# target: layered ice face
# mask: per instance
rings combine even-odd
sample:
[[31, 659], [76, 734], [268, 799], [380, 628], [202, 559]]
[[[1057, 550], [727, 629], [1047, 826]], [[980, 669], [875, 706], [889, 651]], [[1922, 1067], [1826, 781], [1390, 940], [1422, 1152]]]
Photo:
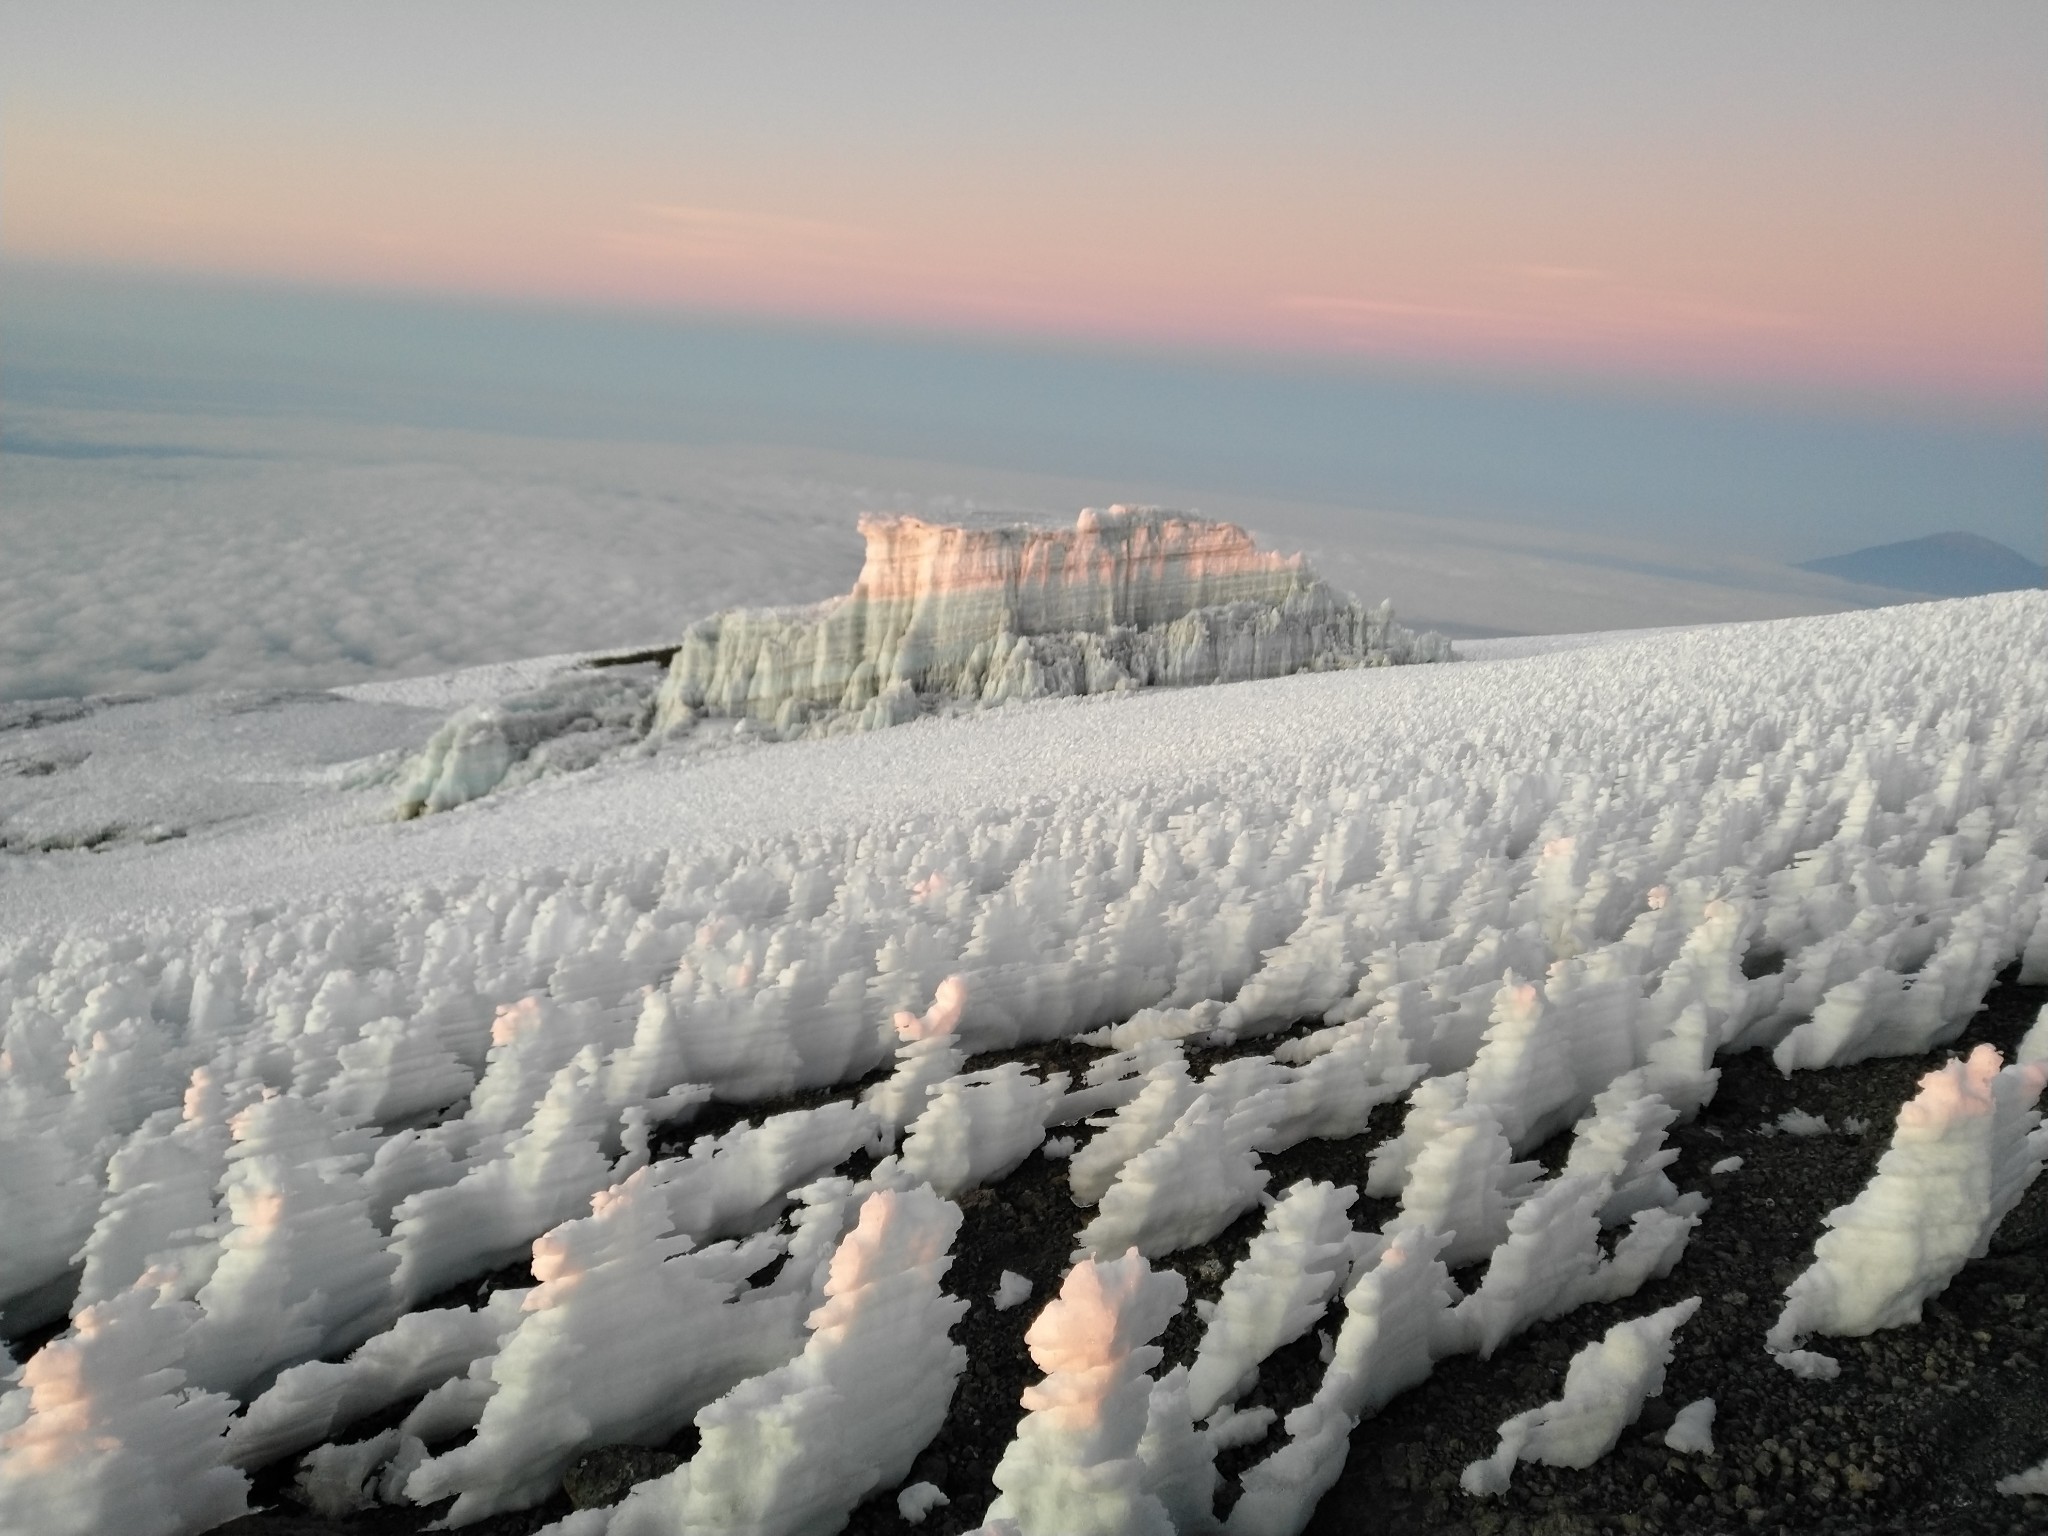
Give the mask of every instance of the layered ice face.
[[1403, 630], [1386, 604], [1370, 610], [1317, 578], [1300, 556], [1261, 551], [1243, 528], [1163, 509], [1084, 510], [1072, 527], [939, 525], [908, 516], [861, 518], [866, 562], [851, 593], [808, 608], [731, 609], [694, 623], [674, 649], [627, 660], [669, 659], [658, 686], [607, 657], [465, 705], [404, 769], [397, 804], [402, 817], [448, 809], [492, 792], [662, 744], [676, 750], [691, 728], [708, 719], [737, 720], [740, 730], [782, 739], [886, 728], [934, 711], [955, 712], [1013, 701], [1275, 677], [1292, 673], [1451, 659], [1448, 641]]
[[1237, 601], [1280, 602], [1295, 588], [1314, 582], [1301, 557], [1259, 551], [1247, 531], [1234, 525], [1162, 511], [1115, 506], [1105, 512], [1084, 508], [1072, 529], [1020, 526], [976, 528], [930, 524], [914, 517], [864, 516], [858, 525], [866, 543], [865, 564], [852, 594], [888, 632], [892, 618], [899, 634], [945, 611], [972, 619], [976, 610], [1002, 610], [1007, 627], [1019, 635], [1154, 626], [1193, 610]]
[[767, 720], [785, 729], [842, 717], [872, 728], [917, 712], [919, 696], [984, 702], [1276, 676], [1286, 672], [1448, 656], [1448, 647], [1399, 632], [1386, 609], [1368, 610], [1316, 578], [1301, 557], [1261, 551], [1241, 527], [1160, 510], [1118, 507], [1084, 510], [1071, 528], [946, 526], [907, 517], [864, 517], [859, 525], [868, 545], [864, 567], [852, 593], [812, 609], [732, 611], [694, 625], [674, 657], [660, 694], [655, 729], [670, 729], [702, 713]]

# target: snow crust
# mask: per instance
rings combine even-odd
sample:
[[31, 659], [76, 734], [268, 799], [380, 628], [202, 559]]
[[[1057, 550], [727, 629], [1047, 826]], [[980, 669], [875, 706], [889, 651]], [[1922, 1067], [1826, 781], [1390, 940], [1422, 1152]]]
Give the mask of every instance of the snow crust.
[[1287, 1415], [1287, 1441], [1243, 1474], [1241, 1495], [1224, 1528], [1238, 1536], [1296, 1536], [1308, 1524], [1317, 1502], [1342, 1473], [1355, 1424], [1431, 1374], [1440, 1351], [1442, 1318], [1456, 1291], [1438, 1254], [1448, 1237], [1413, 1224], [1382, 1235], [1370, 1266], [1345, 1296], [1346, 1317], [1334, 1342], [1324, 1379], [1311, 1401]]
[[1363, 1245], [1344, 1214], [1357, 1196], [1354, 1189], [1304, 1181], [1293, 1186], [1271, 1209], [1245, 1260], [1233, 1270], [1207, 1319], [1204, 1333], [1188, 1375], [1189, 1408], [1196, 1419], [1206, 1419], [1227, 1400], [1234, 1400], [1255, 1385], [1259, 1363], [1278, 1348], [1303, 1335], [1320, 1320], [1329, 1301], [1344, 1284]]
[[409, 1313], [339, 1361], [312, 1361], [287, 1369], [228, 1426], [228, 1455], [235, 1464], [252, 1470], [329, 1439], [358, 1420], [464, 1375], [475, 1360], [490, 1355], [517, 1325], [527, 1289], [509, 1288], [494, 1292], [482, 1307], [438, 1309]]
[[1043, 1140], [1046, 1120], [1066, 1088], [1069, 1076], [1058, 1072], [1041, 1079], [1013, 1062], [993, 1069], [950, 1077], [929, 1091], [924, 1110], [911, 1125], [901, 1153], [903, 1173], [948, 1197], [1001, 1178], [1016, 1168]]
[[2048, 1459], [2031, 1468], [1999, 1479], [1995, 1485], [1996, 1491], [2011, 1496], [2048, 1496]]
[[560, 1224], [532, 1246], [535, 1286], [522, 1300], [520, 1320], [485, 1366], [492, 1388], [471, 1440], [422, 1464], [403, 1485], [407, 1497], [424, 1504], [457, 1495], [448, 1520], [458, 1525], [548, 1498], [574, 1455], [589, 1443], [659, 1444], [737, 1383], [780, 1365], [799, 1352], [803, 1293], [737, 1298], [743, 1276], [780, 1255], [780, 1244], [765, 1239], [692, 1253], [689, 1239], [674, 1240], [668, 1205], [644, 1168], [598, 1201], [592, 1215]]
[[907, 1525], [918, 1525], [935, 1509], [948, 1505], [951, 1501], [937, 1485], [924, 1481], [905, 1486], [897, 1496], [898, 1513]]
[[199, 1309], [139, 1286], [85, 1309], [72, 1333], [44, 1347], [20, 1369], [19, 1385], [0, 1399], [0, 1511], [6, 1528], [62, 1536], [95, 1536], [114, 1530], [156, 1536], [206, 1529], [246, 1513], [247, 1478], [224, 1461], [226, 1423], [234, 1404], [221, 1393], [184, 1390], [185, 1373], [175, 1363]]

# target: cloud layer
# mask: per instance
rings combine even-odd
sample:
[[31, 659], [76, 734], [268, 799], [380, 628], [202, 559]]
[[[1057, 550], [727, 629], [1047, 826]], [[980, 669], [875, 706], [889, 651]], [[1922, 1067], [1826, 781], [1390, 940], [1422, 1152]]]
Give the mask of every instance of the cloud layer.
[[1243, 522], [1277, 548], [1304, 549], [1335, 584], [1457, 633], [1581, 630], [1780, 616], [1855, 606], [1868, 592], [1759, 560], [1680, 553], [1654, 544], [1196, 491], [787, 450], [520, 439], [315, 422], [36, 408], [10, 410], [1, 473], [7, 510], [7, 559], [0, 563], [0, 699], [250, 688], [320, 688], [560, 652], [660, 642], [719, 607], [809, 602], [849, 589], [860, 562], [856, 515], [875, 507], [955, 520], [1007, 515], [1070, 519], [1081, 505], [1157, 501]]
[[498, 659], [656, 640], [720, 605], [819, 598], [849, 585], [860, 555], [848, 503], [859, 491], [710, 456], [588, 446], [572, 453], [460, 438], [298, 429], [166, 419], [43, 416], [27, 427], [11, 418], [5, 473], [9, 558], [0, 564], [0, 697], [342, 684]]

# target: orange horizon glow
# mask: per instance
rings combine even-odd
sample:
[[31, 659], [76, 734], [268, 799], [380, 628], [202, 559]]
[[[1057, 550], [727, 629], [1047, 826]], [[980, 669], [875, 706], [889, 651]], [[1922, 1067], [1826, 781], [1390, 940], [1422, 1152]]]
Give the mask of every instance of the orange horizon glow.
[[[44, 263], [400, 293], [693, 312], [758, 319], [913, 329], [1035, 341], [1209, 350], [1738, 384], [1918, 392], [2022, 409], [2048, 403], [2048, 350], [2038, 342], [2048, 324], [2034, 285], [1973, 289], [1958, 315], [1932, 315], [1890, 302], [1878, 283], [1807, 305], [1737, 285], [1691, 288], [1614, 268], [1483, 267], [1450, 273], [1396, 272], [1369, 284], [1341, 278], [1277, 285], [1248, 270], [1148, 283], [1051, 252], [1035, 271], [1017, 271], [1018, 261], [976, 267], [903, 252], [913, 239], [877, 236], [859, 257], [835, 261], [764, 239], [695, 251], [635, 228], [633, 210], [582, 231], [522, 230], [471, 240], [455, 232], [353, 228], [336, 238], [226, 218], [213, 230], [107, 230], [107, 219], [12, 217], [3, 255]], [[707, 207], [705, 216], [765, 230], [800, 219]]]
[[888, 158], [759, 140], [711, 151], [691, 140], [501, 137], [476, 126], [425, 136], [401, 123], [270, 122], [261, 133], [228, 112], [175, 117], [17, 93], [7, 111], [8, 175], [0, 181], [0, 254], [45, 262], [522, 300], [604, 304], [1015, 337], [1690, 381], [1903, 392], [2006, 408], [2048, 404], [2048, 332], [2041, 146], [1932, 123], [1893, 143], [1775, 142], [1764, 128], [1655, 159], [1620, 137], [1518, 156], [1513, 142], [1292, 143], [1285, 155], [1251, 142], [998, 141], [952, 155], [917, 142]]

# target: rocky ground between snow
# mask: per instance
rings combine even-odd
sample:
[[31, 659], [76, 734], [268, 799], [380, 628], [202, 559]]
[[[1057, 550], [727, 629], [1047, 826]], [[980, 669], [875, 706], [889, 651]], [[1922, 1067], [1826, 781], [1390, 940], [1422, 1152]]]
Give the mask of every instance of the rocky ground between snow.
[[[1354, 1432], [1345, 1473], [1320, 1505], [1309, 1536], [1572, 1536], [1621, 1533], [2021, 1536], [2048, 1530], [2048, 1500], [1998, 1495], [1995, 1480], [2048, 1457], [2048, 1179], [2040, 1180], [2003, 1225], [1991, 1249], [1927, 1307], [1922, 1323], [1860, 1340], [1813, 1340], [1842, 1363], [1837, 1381], [1799, 1380], [1772, 1362], [1762, 1345], [1789, 1282], [1809, 1261], [1825, 1215], [1866, 1184], [1920, 1075], [1985, 1040], [2009, 1054], [2048, 998], [2048, 988], [2018, 986], [2009, 971], [1961, 1040], [1930, 1054], [1783, 1077], [1761, 1051], [1722, 1059], [1719, 1093], [1692, 1123], [1673, 1128], [1673, 1179], [1713, 1200], [1676, 1272], [1619, 1304], [1586, 1307], [1516, 1337], [1488, 1361], [1459, 1355]], [[1056, 1292], [1086, 1213], [1067, 1198], [1063, 1164], [1036, 1153], [1001, 1184], [969, 1193], [947, 1288], [976, 1303], [954, 1331], [970, 1356], [947, 1422], [909, 1478], [937, 1484], [951, 1500], [914, 1528], [923, 1536], [973, 1530], [994, 1493], [990, 1477], [1021, 1416], [1020, 1392], [1036, 1375], [1022, 1338], [1038, 1308]], [[1585, 1471], [1522, 1464], [1504, 1497], [1476, 1500], [1459, 1489], [1460, 1470], [1493, 1451], [1502, 1419], [1557, 1396], [1569, 1357], [1612, 1325], [1697, 1294], [1703, 1305], [1679, 1333], [1664, 1390], [1609, 1455]], [[465, 1526], [476, 1536], [526, 1536], [581, 1505], [610, 1502], [693, 1453], [691, 1428], [663, 1447], [605, 1447], [584, 1455], [548, 1504]], [[291, 1502], [292, 1460], [260, 1473], [251, 1503], [270, 1506], [220, 1529], [224, 1536], [374, 1536], [425, 1529], [446, 1507], [376, 1507], [344, 1519], [323, 1518]], [[1161, 1339], [1168, 1366], [1191, 1360], [1200, 1334], [1192, 1300], [1215, 1298], [1263, 1220], [1255, 1210], [1209, 1244], [1165, 1259], [1189, 1281], [1190, 1303]], [[1367, 1135], [1341, 1142], [1310, 1142], [1265, 1159], [1276, 1194], [1303, 1177], [1363, 1186], [1369, 1152], [1400, 1123], [1400, 1103], [1379, 1110]], [[1243, 1407], [1270, 1405], [1283, 1415], [1312, 1396], [1323, 1371], [1317, 1331], [1269, 1358]], [[1661, 1439], [1678, 1407], [1708, 1395], [1718, 1404], [1712, 1456], [1672, 1453]], [[852, 1085], [764, 1105], [707, 1107], [662, 1152], [742, 1120], [849, 1095]], [[1067, 1042], [976, 1059], [973, 1068], [1011, 1059], [1077, 1072], [1099, 1053]], [[848, 1529], [860, 1535], [908, 1530], [890, 1489], [858, 1508]], [[1237, 1493], [1234, 1476], [1278, 1444], [1278, 1426], [1267, 1441], [1224, 1454], [1221, 1513]], [[1027, 1303], [998, 1312], [990, 1300], [1006, 1268], [1033, 1282]], [[441, 1300], [476, 1300], [494, 1287], [530, 1283], [518, 1265]], [[1369, 1229], [1394, 1216], [1397, 1203], [1360, 1197], [1351, 1220]], [[1775, 1127], [1793, 1109], [1824, 1118], [1829, 1130], [1799, 1136]], [[1223, 1056], [1273, 1049], [1271, 1035], [1224, 1052], [1189, 1052], [1198, 1074]], [[347, 1431], [360, 1439], [404, 1417], [410, 1402]], [[1555, 1168], [1569, 1132], [1535, 1154]], [[1716, 1176], [1709, 1168], [1734, 1155], [1743, 1166]], [[1343, 1313], [1337, 1301], [1324, 1328], [1333, 1337]]]

